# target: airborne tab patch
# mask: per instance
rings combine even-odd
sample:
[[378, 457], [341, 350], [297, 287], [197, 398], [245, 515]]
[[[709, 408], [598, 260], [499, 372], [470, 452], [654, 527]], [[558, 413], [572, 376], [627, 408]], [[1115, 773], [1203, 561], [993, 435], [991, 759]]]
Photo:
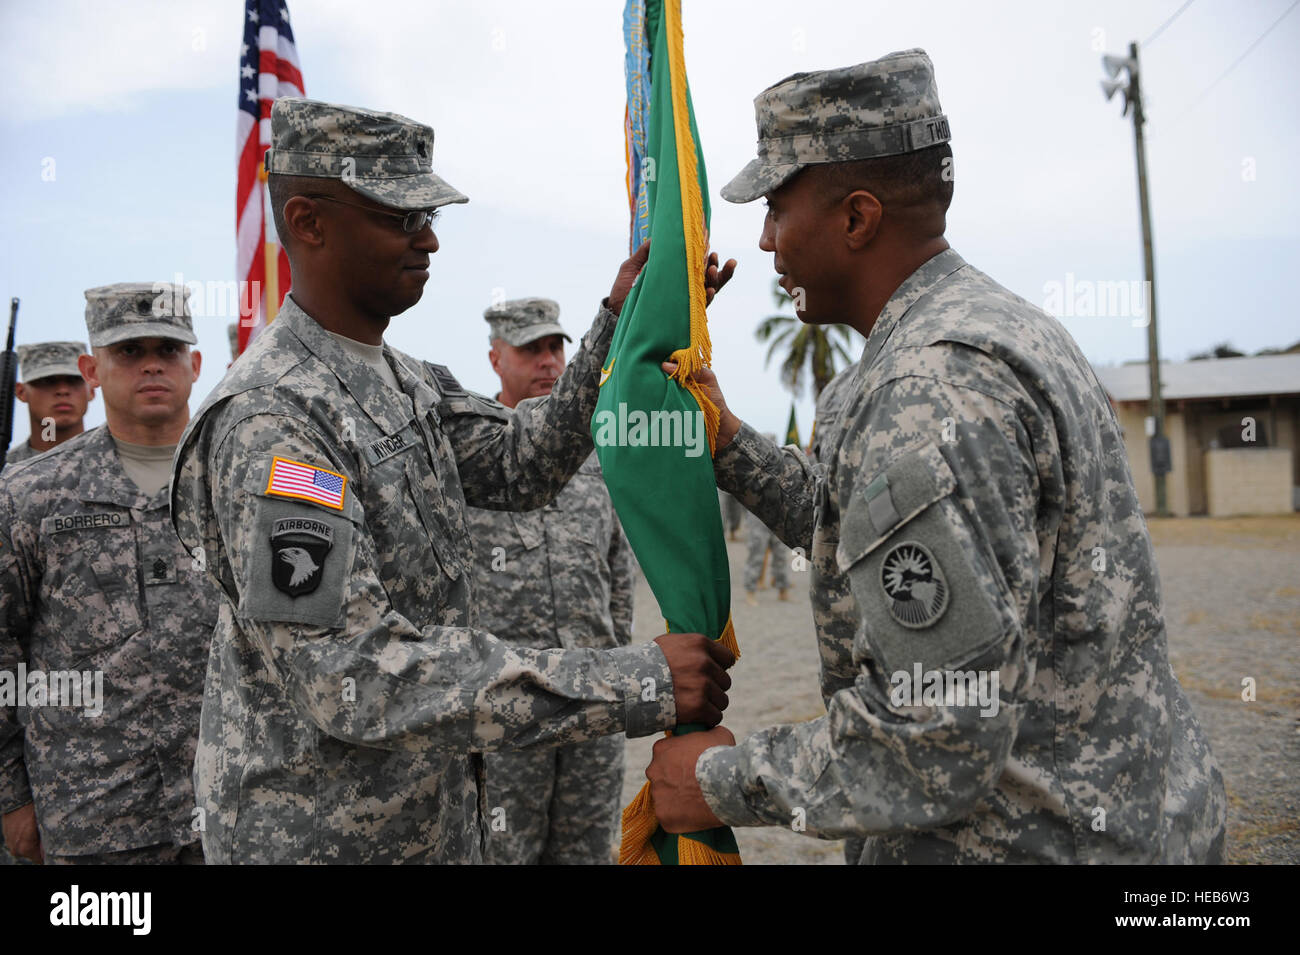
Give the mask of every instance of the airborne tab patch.
[[274, 456], [266, 490], [266, 494], [310, 501], [342, 512], [347, 477], [334, 471]]

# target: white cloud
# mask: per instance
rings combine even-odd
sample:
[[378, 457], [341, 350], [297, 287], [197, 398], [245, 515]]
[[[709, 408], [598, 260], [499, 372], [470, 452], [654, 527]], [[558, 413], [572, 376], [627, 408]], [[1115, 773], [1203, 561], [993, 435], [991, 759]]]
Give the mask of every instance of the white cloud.
[[6, 4], [0, 19], [0, 62], [5, 63], [6, 81], [0, 88], [0, 109], [6, 119], [21, 121], [42, 119], [89, 110], [114, 112], [135, 109], [141, 93], [163, 89], [200, 89], [225, 84], [233, 84], [242, 25], [228, 4], [151, 0], [129, 4], [50, 0], [37, 4]]

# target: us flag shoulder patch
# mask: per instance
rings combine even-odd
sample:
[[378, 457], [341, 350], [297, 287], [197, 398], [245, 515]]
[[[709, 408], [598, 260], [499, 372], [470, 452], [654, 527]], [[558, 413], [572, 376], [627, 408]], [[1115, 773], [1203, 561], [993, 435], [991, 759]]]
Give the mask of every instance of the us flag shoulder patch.
[[272, 462], [266, 493], [271, 495], [308, 500], [342, 512], [347, 477], [334, 471], [274, 456]]

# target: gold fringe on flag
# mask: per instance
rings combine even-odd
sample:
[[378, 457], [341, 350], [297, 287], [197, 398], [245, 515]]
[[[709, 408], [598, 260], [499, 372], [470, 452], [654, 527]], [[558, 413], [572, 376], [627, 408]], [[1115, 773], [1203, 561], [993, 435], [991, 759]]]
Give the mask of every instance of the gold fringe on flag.
[[[664, 0], [664, 11], [685, 246], [686, 279], [690, 304], [690, 344], [673, 352], [667, 360], [678, 364], [671, 377], [692, 394], [703, 413], [711, 457], [716, 451], [716, 442], [721, 413], [704, 388], [694, 381], [693, 373], [712, 364], [711, 342], [707, 324], [703, 269], [707, 263], [707, 247], [695, 142], [690, 129], [680, 7], [680, 0]], [[619, 864], [624, 865], [658, 865], [662, 863], [650, 841], [658, 826], [648, 782], [623, 812]], [[739, 854], [722, 853], [685, 835], [677, 838], [679, 865], [741, 865]], [[730, 616], [718, 640], [739, 658], [740, 652]]]
[[[619, 865], [661, 865], [660, 860], [650, 841], [658, 826], [648, 781], [622, 812], [622, 834], [619, 857]], [[718, 852], [712, 848], [686, 836], [678, 836], [678, 865], [742, 865], [739, 855]], [[718, 640], [739, 659], [741, 654], [730, 615]], [[671, 737], [673, 731], [667, 731], [664, 736]]]
[[628, 806], [624, 808], [622, 815], [622, 838], [619, 857], [619, 865], [662, 865], [650, 841], [658, 825], [651, 798], [648, 781]]
[[711, 455], [716, 451], [716, 438], [720, 422], [720, 412], [705, 390], [692, 379], [694, 371], [712, 366], [711, 342], [708, 330], [703, 272], [708, 255], [703, 214], [703, 202], [699, 184], [696, 146], [690, 128], [680, 11], [680, 0], [665, 0], [664, 11], [670, 79], [685, 247], [686, 280], [690, 299], [690, 345], [672, 352], [668, 360], [678, 364], [672, 377], [695, 397], [704, 416]]
[[688, 836], [683, 835], [678, 837], [678, 849], [679, 865], [741, 865], [742, 861], [738, 853], [722, 853]]

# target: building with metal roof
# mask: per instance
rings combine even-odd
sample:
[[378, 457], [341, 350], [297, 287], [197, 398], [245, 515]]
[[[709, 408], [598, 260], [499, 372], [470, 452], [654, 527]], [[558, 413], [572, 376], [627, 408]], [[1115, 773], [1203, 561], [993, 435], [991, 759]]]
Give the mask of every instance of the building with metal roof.
[[[1300, 352], [1287, 354], [1160, 363], [1160, 379], [1166, 406], [1166, 427], [1173, 467], [1166, 479], [1169, 511], [1176, 515], [1208, 514], [1213, 515], [1286, 513], [1300, 508]], [[1139, 363], [1093, 369], [1111, 399], [1122, 427], [1133, 476], [1144, 510], [1154, 511], [1154, 480], [1148, 447], [1149, 425], [1148, 365]]]

